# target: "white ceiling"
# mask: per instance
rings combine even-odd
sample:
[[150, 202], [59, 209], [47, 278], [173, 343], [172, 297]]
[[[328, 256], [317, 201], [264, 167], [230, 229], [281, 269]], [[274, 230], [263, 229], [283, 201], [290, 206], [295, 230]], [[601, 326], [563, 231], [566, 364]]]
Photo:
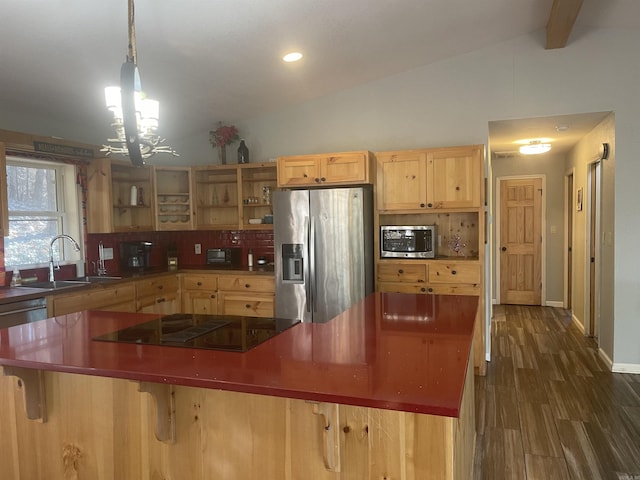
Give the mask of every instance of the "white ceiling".
[[[136, 22], [138, 63], [145, 92], [161, 101], [161, 134], [166, 137], [186, 137], [205, 132], [219, 122], [234, 123], [289, 105], [295, 104], [543, 29], [553, 0], [235, 0], [136, 0]], [[77, 140], [98, 144], [111, 133], [108, 113], [104, 107], [103, 87], [118, 83], [120, 66], [125, 60], [127, 41], [127, 0], [18, 0], [3, 2], [0, 35], [0, 109], [81, 123], [95, 130], [95, 138]], [[571, 38], [593, 27], [639, 28], [640, 0], [585, 0]], [[301, 50], [306, 56], [298, 64], [284, 64], [279, 57], [291, 49]]]

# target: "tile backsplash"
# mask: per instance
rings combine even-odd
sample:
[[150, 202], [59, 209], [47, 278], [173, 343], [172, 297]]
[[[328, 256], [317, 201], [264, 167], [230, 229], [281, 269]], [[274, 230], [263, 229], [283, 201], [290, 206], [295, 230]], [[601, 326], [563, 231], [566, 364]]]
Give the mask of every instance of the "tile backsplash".
[[[236, 247], [242, 250], [242, 265], [246, 267], [249, 248], [253, 251], [254, 260], [263, 255], [269, 263], [274, 261], [274, 239], [272, 230], [257, 230], [219, 231], [201, 230], [199, 231], [184, 231], [121, 233], [113, 234], [88, 234], [87, 239], [86, 251], [87, 265], [87, 274], [95, 274], [94, 263], [98, 261], [99, 242], [102, 242], [104, 247], [113, 249], [114, 259], [104, 261], [108, 274], [118, 274], [120, 269], [119, 248], [120, 243], [126, 241], [148, 241], [153, 244], [150, 255], [150, 265], [159, 267], [167, 265], [167, 251], [169, 246], [173, 244], [177, 247], [179, 267], [196, 266], [206, 265], [206, 249], [211, 248], [219, 248]], [[195, 254], [195, 244], [201, 244], [201, 254]]]

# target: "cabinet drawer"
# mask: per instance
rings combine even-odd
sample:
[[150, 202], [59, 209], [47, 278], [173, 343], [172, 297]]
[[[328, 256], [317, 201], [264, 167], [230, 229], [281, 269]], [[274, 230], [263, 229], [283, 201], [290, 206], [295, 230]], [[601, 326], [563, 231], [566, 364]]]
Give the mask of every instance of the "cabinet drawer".
[[176, 294], [179, 290], [179, 283], [176, 275], [170, 275], [144, 280], [140, 280], [136, 281], [136, 294], [138, 298], [152, 296]]
[[403, 293], [420, 294], [424, 294], [428, 293], [428, 288], [426, 284], [414, 283], [383, 282], [378, 282], [378, 291], [382, 292], [393, 293]]
[[430, 285], [427, 290], [429, 293], [441, 295], [481, 295], [480, 286], [476, 284], [460, 285], [445, 285]]
[[377, 278], [379, 282], [397, 282], [420, 283], [426, 282], [427, 278], [427, 265], [423, 264], [408, 264], [386, 263], [378, 263], [378, 273]]
[[188, 290], [200, 290], [213, 291], [217, 290], [218, 286], [218, 276], [211, 274], [184, 274], [182, 278], [182, 283], [183, 289]]
[[219, 289], [220, 291], [253, 292], [262, 292], [275, 293], [275, 277], [269, 276], [247, 275], [241, 276], [236, 275], [232, 276], [220, 276], [218, 283]]
[[431, 263], [429, 266], [428, 278], [429, 284], [439, 284], [443, 283], [447, 284], [451, 283], [456, 284], [480, 284], [481, 280], [481, 272], [480, 265], [475, 263], [450, 263]]
[[274, 296], [266, 294], [257, 294], [249, 296], [241, 294], [229, 293], [221, 293], [219, 296], [219, 307], [220, 313], [230, 315], [268, 317], [273, 317], [274, 313]]

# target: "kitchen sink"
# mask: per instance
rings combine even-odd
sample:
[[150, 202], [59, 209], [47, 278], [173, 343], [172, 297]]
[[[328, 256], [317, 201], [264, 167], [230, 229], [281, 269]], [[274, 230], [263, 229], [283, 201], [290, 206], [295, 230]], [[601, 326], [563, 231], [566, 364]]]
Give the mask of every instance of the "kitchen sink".
[[72, 280], [73, 282], [77, 281], [87, 283], [108, 282], [108, 281], [119, 280], [123, 278], [119, 276], [84, 276], [86, 277], [82, 277]]

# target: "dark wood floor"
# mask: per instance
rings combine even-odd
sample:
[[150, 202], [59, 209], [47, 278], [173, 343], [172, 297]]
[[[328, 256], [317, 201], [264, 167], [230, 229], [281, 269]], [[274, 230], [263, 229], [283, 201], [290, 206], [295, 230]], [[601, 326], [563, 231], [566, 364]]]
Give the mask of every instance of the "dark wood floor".
[[528, 479], [587, 479], [640, 480], [640, 375], [612, 374], [598, 356], [596, 342], [583, 336], [571, 321], [569, 312], [563, 309], [549, 307], [495, 306], [492, 330], [492, 357], [486, 377], [476, 377], [476, 412], [477, 434], [474, 480]]

